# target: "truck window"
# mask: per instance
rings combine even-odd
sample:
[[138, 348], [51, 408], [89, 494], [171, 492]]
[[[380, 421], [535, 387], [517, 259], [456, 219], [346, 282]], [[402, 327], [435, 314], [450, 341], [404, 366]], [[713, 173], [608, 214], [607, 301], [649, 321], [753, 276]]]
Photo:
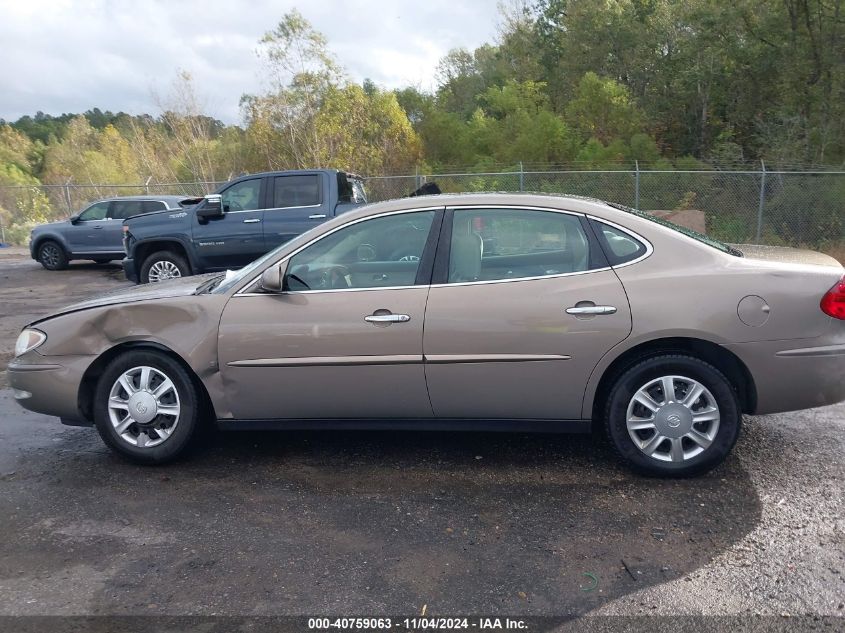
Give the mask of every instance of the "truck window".
[[222, 192], [222, 198], [223, 210], [227, 212], [253, 210], [259, 209], [259, 199], [261, 182], [261, 178], [256, 178], [239, 182], [234, 184]]
[[300, 175], [278, 176], [274, 178], [274, 189], [273, 208], [284, 208], [310, 206], [316, 206], [320, 204], [320, 186], [319, 175]]

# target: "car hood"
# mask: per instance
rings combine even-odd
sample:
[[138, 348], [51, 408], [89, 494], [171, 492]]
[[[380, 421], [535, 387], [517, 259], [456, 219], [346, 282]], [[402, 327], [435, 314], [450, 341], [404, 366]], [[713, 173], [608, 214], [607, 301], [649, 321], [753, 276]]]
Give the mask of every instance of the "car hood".
[[760, 260], [775, 263], [820, 266], [836, 268], [842, 268], [841, 264], [833, 257], [811, 250], [774, 246], [743, 244], [730, 244], [749, 259]]
[[221, 275], [221, 273], [209, 273], [150, 284], [136, 285], [118, 289], [78, 303], [72, 304], [30, 323], [31, 325], [69, 313], [105, 306], [192, 295], [196, 292], [197, 288], [210, 279]]

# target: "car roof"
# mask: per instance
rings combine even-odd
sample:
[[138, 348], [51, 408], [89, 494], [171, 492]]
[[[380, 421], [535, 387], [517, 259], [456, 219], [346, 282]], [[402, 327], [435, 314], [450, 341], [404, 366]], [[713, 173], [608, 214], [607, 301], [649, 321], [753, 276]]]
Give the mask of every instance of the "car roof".
[[124, 200], [127, 201], [155, 201], [176, 202], [188, 199], [196, 198], [198, 196], [166, 194], [160, 195], [151, 194], [149, 195], [115, 196], [100, 198], [88, 204], [99, 202]]
[[437, 194], [402, 198], [369, 204], [343, 215], [353, 214], [362, 217], [374, 214], [409, 208], [463, 206], [516, 206], [543, 207], [583, 213], [594, 213], [599, 216], [616, 215], [620, 212], [612, 207], [605, 201], [594, 198], [580, 196], [542, 193], [484, 192], [486, 193], [471, 193]]

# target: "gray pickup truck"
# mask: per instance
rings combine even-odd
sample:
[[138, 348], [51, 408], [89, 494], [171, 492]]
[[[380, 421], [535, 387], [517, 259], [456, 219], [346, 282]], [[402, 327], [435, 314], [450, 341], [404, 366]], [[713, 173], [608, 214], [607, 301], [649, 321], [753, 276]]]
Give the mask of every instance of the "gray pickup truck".
[[36, 226], [30, 234], [30, 252], [32, 257], [48, 270], [61, 270], [67, 267], [69, 261], [87, 259], [100, 264], [123, 258], [122, 223], [127, 217], [170, 209], [179, 209], [191, 202], [186, 196], [164, 195], [118, 197], [98, 200], [67, 220]]
[[126, 254], [123, 264], [127, 278], [138, 283], [155, 282], [177, 277], [241, 267], [283, 243], [319, 224], [346, 211], [367, 202], [361, 178], [338, 170], [315, 169], [252, 174], [240, 177], [221, 187], [217, 193], [198, 200], [197, 206], [179, 211], [165, 211], [129, 218], [124, 223], [124, 247]]

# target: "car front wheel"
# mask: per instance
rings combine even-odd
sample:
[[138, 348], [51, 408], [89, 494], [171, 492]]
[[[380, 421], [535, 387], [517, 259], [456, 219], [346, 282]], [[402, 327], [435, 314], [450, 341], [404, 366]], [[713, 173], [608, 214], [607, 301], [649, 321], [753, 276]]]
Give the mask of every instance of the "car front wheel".
[[191, 274], [190, 268], [186, 260], [179, 255], [171, 251], [159, 251], [149, 255], [144, 261], [140, 273], [142, 283], [153, 283], [188, 276]]
[[38, 247], [38, 260], [45, 269], [53, 271], [62, 270], [68, 268], [68, 258], [66, 253], [60, 244], [52, 240], [47, 240]]
[[122, 457], [138, 463], [163, 463], [173, 460], [187, 448], [199, 425], [199, 394], [188, 372], [175, 360], [165, 355], [151, 351], [130, 351], [115, 358], [107, 367], [97, 385], [94, 402], [95, 425], [104, 442]]
[[731, 451], [737, 439], [741, 424], [741, 413], [734, 388], [724, 375], [710, 364], [691, 356], [666, 354], [650, 358], [629, 369], [619, 377], [611, 390], [605, 417], [608, 436], [622, 458], [636, 470], [648, 475], [671, 477], [683, 477], [701, 474], [720, 464]]

